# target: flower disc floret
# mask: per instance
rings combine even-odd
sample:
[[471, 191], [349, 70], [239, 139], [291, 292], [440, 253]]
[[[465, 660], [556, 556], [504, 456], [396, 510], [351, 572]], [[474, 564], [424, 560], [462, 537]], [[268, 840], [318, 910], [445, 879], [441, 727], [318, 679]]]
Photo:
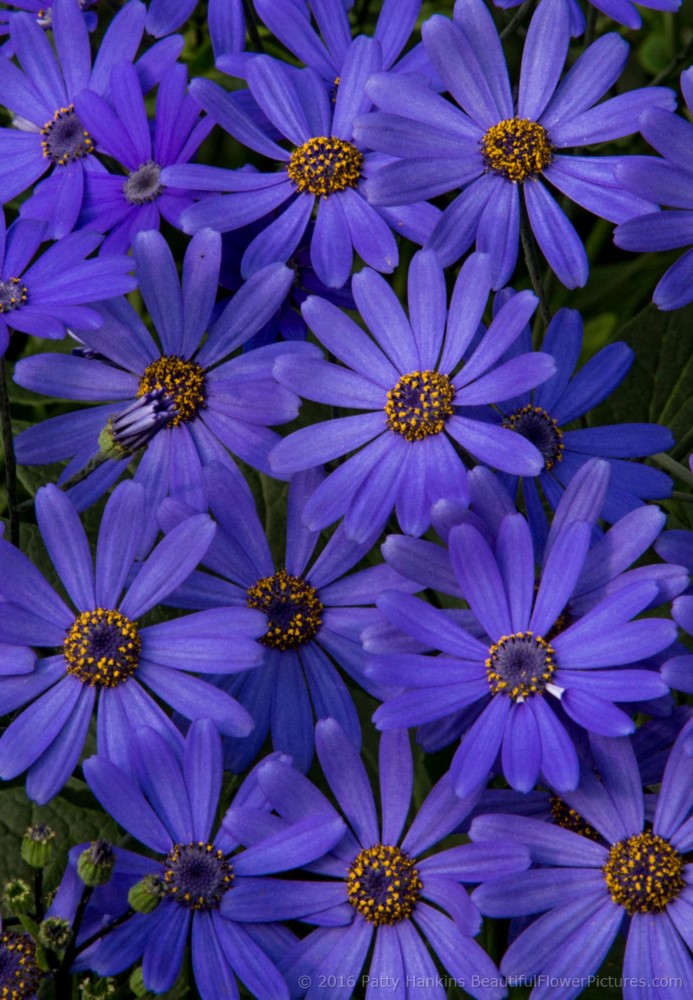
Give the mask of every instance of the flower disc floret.
[[645, 832], [618, 842], [611, 847], [608, 859], [602, 871], [612, 899], [616, 903], [624, 907], [629, 915], [640, 913], [660, 913], [681, 893], [685, 885], [683, 874], [684, 859], [664, 838], [649, 832]]
[[549, 801], [551, 812], [552, 820], [556, 825], [594, 841], [600, 841], [599, 834], [579, 813], [558, 796], [551, 795]]
[[562, 461], [564, 448], [563, 434], [556, 420], [549, 415], [547, 411], [538, 406], [526, 405], [503, 418], [501, 426], [519, 433], [533, 444], [540, 452], [545, 462], [545, 470], [550, 471], [556, 463]]
[[76, 618], [65, 639], [63, 652], [67, 663], [67, 672], [90, 686], [115, 687], [126, 681], [137, 670], [141, 648], [141, 641], [136, 624], [116, 610], [99, 609], [83, 612]]
[[554, 149], [547, 131], [541, 124], [528, 119], [515, 117], [500, 122], [486, 131], [481, 141], [481, 152], [486, 168], [496, 171], [510, 181], [520, 183], [537, 175], [553, 161]]
[[453, 415], [453, 403], [455, 388], [449, 377], [434, 370], [413, 371], [402, 376], [393, 388], [387, 394], [387, 401], [385, 407], [387, 427], [411, 442], [441, 433], [448, 418]]
[[36, 946], [30, 937], [5, 930], [0, 937], [0, 996], [5, 1000], [25, 1000], [34, 996], [38, 990], [42, 976], [36, 961]]
[[44, 156], [56, 164], [62, 166], [92, 154], [95, 150], [95, 145], [89, 133], [84, 128], [72, 104], [67, 107], [60, 108], [54, 113], [53, 118], [46, 123], [41, 130], [43, 137], [41, 144]]
[[26, 285], [22, 284], [19, 278], [12, 277], [5, 281], [0, 281], [0, 314], [10, 312], [18, 309], [28, 301], [28, 290]]
[[379, 843], [361, 852], [349, 867], [347, 879], [347, 889], [349, 902], [367, 921], [377, 927], [385, 924], [392, 925], [411, 917], [423, 886], [414, 860], [398, 847]]
[[217, 908], [223, 896], [232, 886], [234, 877], [232, 864], [225, 859], [223, 852], [211, 844], [201, 841], [185, 844], [176, 844], [165, 858], [163, 880], [166, 891], [180, 905], [193, 910], [209, 910]]
[[363, 155], [353, 144], [335, 137], [318, 136], [310, 139], [293, 150], [287, 168], [288, 176], [301, 193], [308, 193], [320, 197], [327, 197], [348, 187], [355, 188], [361, 176], [363, 164]]
[[317, 633], [322, 623], [323, 606], [315, 589], [303, 579], [292, 575], [283, 569], [272, 575], [261, 579], [248, 589], [248, 606], [264, 612], [268, 620], [268, 631], [260, 640], [263, 644], [281, 650], [294, 649], [310, 641]]
[[490, 647], [489, 656], [485, 663], [488, 681], [493, 695], [503, 693], [515, 701], [522, 701], [528, 697], [542, 693], [555, 671], [554, 650], [544, 638], [529, 631], [504, 636]]
[[197, 362], [184, 359], [176, 355], [164, 355], [148, 365], [140, 380], [137, 396], [141, 397], [162, 389], [174, 402], [176, 413], [170, 420], [168, 426], [174, 427], [194, 419], [200, 409], [206, 405], [206, 388], [204, 370]]
[[126, 200], [133, 205], [141, 205], [155, 201], [164, 192], [164, 186], [160, 181], [161, 167], [156, 162], [149, 160], [141, 165], [129, 174], [123, 185], [123, 190]]

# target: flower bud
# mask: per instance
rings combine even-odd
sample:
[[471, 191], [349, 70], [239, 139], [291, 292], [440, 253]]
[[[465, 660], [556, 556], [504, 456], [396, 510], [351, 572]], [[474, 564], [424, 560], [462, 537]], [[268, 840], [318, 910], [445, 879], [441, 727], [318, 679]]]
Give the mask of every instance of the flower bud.
[[151, 913], [158, 907], [166, 892], [162, 879], [156, 875], [147, 875], [132, 887], [128, 894], [128, 901], [131, 908], [139, 913]]
[[15, 913], [27, 913], [32, 908], [33, 900], [33, 895], [29, 885], [24, 880], [16, 878], [5, 882], [3, 889], [3, 901], [8, 909]]
[[115, 853], [110, 843], [102, 839], [98, 839], [82, 852], [79, 858], [77, 868], [79, 876], [86, 885], [93, 887], [104, 884], [110, 881], [115, 861]]
[[55, 917], [49, 917], [42, 921], [39, 927], [38, 939], [40, 944], [47, 950], [55, 952], [60, 952], [66, 947], [70, 939], [71, 933], [71, 925], [69, 921], [63, 918]]
[[21, 850], [22, 859], [31, 867], [39, 869], [43, 868], [48, 864], [52, 857], [56, 832], [48, 826], [43, 824], [27, 827], [22, 841]]

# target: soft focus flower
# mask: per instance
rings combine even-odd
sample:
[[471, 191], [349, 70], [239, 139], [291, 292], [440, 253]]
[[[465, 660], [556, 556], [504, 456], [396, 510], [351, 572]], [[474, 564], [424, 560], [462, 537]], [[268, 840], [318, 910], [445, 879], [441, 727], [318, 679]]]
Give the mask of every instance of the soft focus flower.
[[[344, 833], [344, 825], [336, 814], [319, 816], [312, 810], [303, 813], [295, 823], [238, 853], [238, 843], [223, 823], [213, 832], [222, 784], [222, 752], [218, 733], [209, 719], [200, 719], [190, 728], [182, 755], [176, 755], [158, 733], [148, 728], [138, 730], [132, 741], [130, 774], [100, 755], [85, 761], [84, 771], [91, 788], [105, 809], [156, 856], [147, 860], [149, 873], [160, 878], [161, 904], [150, 913], [138, 913], [102, 940], [90, 958], [90, 966], [101, 975], [115, 974], [129, 967], [142, 956], [144, 984], [155, 993], [163, 993], [175, 985], [190, 938], [194, 979], [203, 1000], [238, 997], [235, 975], [258, 1000], [288, 1000], [288, 989], [276, 966], [276, 958], [294, 938], [284, 927], [262, 926], [281, 918], [269, 916], [250, 925], [221, 914], [220, 904], [250, 884], [262, 889], [265, 875], [304, 865], [331, 848]], [[266, 807], [253, 779], [238, 790], [233, 805], [248, 808], [253, 815]]]
[[497, 815], [476, 818], [470, 832], [476, 842], [499, 839], [528, 846], [534, 863], [530, 871], [484, 883], [472, 896], [484, 913], [496, 917], [545, 915], [537, 917], [511, 944], [501, 964], [501, 972], [517, 985], [535, 979], [531, 1000], [571, 1000], [579, 994], [588, 978], [597, 972], [621, 928], [627, 937], [623, 971], [623, 998], [654, 1000], [663, 994], [655, 984], [666, 969], [669, 978], [664, 992], [680, 1000], [685, 999], [693, 974], [691, 920], [693, 901], [692, 875], [687, 859], [692, 846], [690, 813], [693, 807], [693, 763], [683, 747], [692, 730], [690, 722], [680, 735], [667, 764], [651, 827], [645, 820], [642, 788], [635, 756], [628, 738], [593, 740], [597, 773], [584, 768], [578, 790], [565, 793], [564, 800], [603, 840], [526, 817]]
[[561, 75], [570, 40], [570, 11], [566, 0], [542, 0], [534, 14], [525, 41], [517, 102], [513, 99], [502, 47], [490, 14], [482, 0], [457, 0], [453, 21], [434, 15], [422, 28], [427, 54], [459, 109], [416, 79], [382, 74], [367, 83], [366, 91], [381, 111], [359, 120], [354, 129], [356, 140], [399, 159], [368, 180], [367, 196], [377, 206], [426, 198], [462, 188], [462, 192], [445, 211], [426, 246], [436, 251], [446, 266], [458, 260], [472, 244], [492, 257], [494, 289], [502, 287], [511, 278], [517, 258], [521, 213], [525, 212], [542, 253], [560, 280], [569, 288], [584, 285], [588, 273], [587, 254], [575, 229], [544, 184], [544, 179], [583, 208], [613, 222], [622, 222], [651, 209], [651, 203], [625, 190], [615, 177], [615, 168], [625, 157], [563, 156], [561, 151], [616, 139], [637, 131], [640, 112], [653, 105], [673, 109], [675, 97], [667, 88], [650, 87], [630, 91], [596, 104], [617, 80], [627, 60], [628, 46], [617, 34], [605, 35], [589, 46], [562, 80]]
[[45, 546], [76, 612], [62, 600], [28, 558], [5, 541], [0, 539], [3, 566], [0, 587], [6, 602], [0, 603], [0, 639], [47, 650], [32, 673], [0, 677], [0, 712], [5, 715], [31, 702], [11, 723], [0, 738], [0, 776], [6, 780], [28, 770], [26, 793], [37, 802], [46, 802], [62, 788], [77, 764], [95, 707], [97, 711], [97, 739], [100, 752], [120, 763], [127, 763], [127, 749], [134, 727], [145, 724], [156, 727], [173, 746], [180, 742], [180, 734], [144, 687], [189, 719], [212, 717], [221, 730], [240, 736], [252, 730], [252, 718], [235, 700], [188, 673], [244, 669], [260, 662], [261, 650], [255, 641], [264, 631], [264, 618], [250, 609], [218, 609], [144, 627], [139, 620], [191, 573], [208, 547], [216, 529], [206, 514], [194, 515], [172, 532], [153, 550], [130, 585], [125, 587], [145, 525], [143, 489], [135, 483], [123, 483], [115, 490], [104, 511], [94, 564], [84, 530], [70, 501], [55, 485], [42, 488], [36, 496], [36, 513]]
[[304, 303], [302, 313], [317, 338], [344, 366], [310, 358], [295, 365], [290, 357], [277, 359], [274, 376], [297, 393], [319, 402], [371, 412], [334, 419], [296, 431], [274, 448], [270, 462], [276, 474], [312, 468], [349, 452], [356, 452], [321, 484], [305, 506], [304, 519], [312, 529], [324, 528], [345, 514], [346, 535], [360, 541], [377, 537], [394, 507], [403, 531], [420, 536], [430, 524], [430, 504], [443, 497], [468, 498], [465, 463], [455, 448], [455, 443], [478, 460], [510, 472], [537, 475], [544, 461], [532, 443], [484, 419], [495, 403], [546, 380], [554, 371], [554, 360], [541, 353], [524, 353], [499, 366], [498, 361], [519, 335], [537, 306], [532, 292], [520, 292], [499, 311], [481, 338], [476, 337], [491, 285], [490, 260], [476, 253], [461, 268], [448, 313], [444, 274], [435, 254], [417, 253], [409, 269], [409, 319], [386, 280], [366, 268], [352, 279], [352, 294], [373, 339], [331, 303], [313, 296]]

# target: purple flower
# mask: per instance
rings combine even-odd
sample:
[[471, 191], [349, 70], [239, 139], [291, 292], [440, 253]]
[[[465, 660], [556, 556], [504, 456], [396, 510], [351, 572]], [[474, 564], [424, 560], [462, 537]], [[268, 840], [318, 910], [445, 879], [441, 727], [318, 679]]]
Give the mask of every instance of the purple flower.
[[584, 768], [579, 788], [564, 795], [566, 803], [603, 838], [603, 843], [539, 820], [516, 816], [481, 816], [472, 823], [471, 835], [476, 842], [501, 839], [529, 847], [534, 864], [531, 871], [486, 882], [472, 896], [484, 913], [493, 917], [530, 916], [535, 920], [512, 942], [501, 964], [501, 971], [514, 985], [535, 979], [531, 1000], [573, 1000], [599, 968], [621, 928], [627, 937], [623, 971], [625, 1000], [663, 995], [654, 985], [664, 972], [671, 977], [663, 992], [684, 1000], [693, 977], [691, 911], [693, 904], [693, 873], [687, 859], [691, 850], [691, 812], [693, 808], [693, 763], [684, 748], [691, 731], [690, 722], [680, 735], [667, 764], [651, 827], [646, 823], [641, 782], [633, 749], [628, 738], [593, 740], [598, 775]]
[[314, 358], [295, 365], [290, 357], [277, 359], [274, 376], [298, 393], [319, 402], [370, 412], [322, 422], [295, 432], [275, 447], [270, 460], [276, 474], [312, 468], [350, 452], [356, 452], [321, 484], [305, 506], [304, 520], [311, 529], [322, 529], [344, 515], [347, 536], [361, 541], [378, 536], [395, 506], [402, 531], [420, 536], [430, 524], [430, 504], [443, 497], [468, 498], [466, 466], [456, 449], [455, 443], [478, 460], [510, 472], [537, 475], [544, 462], [532, 443], [485, 419], [493, 404], [545, 380], [554, 372], [554, 360], [541, 353], [524, 353], [499, 366], [498, 361], [519, 335], [536, 308], [536, 297], [527, 290], [518, 294], [499, 311], [482, 337], [476, 337], [491, 285], [490, 258], [474, 254], [461, 268], [448, 313], [444, 274], [435, 254], [422, 252], [414, 257], [409, 272], [409, 319], [387, 281], [366, 268], [352, 279], [352, 294], [373, 339], [331, 303], [313, 296], [304, 303], [302, 313], [317, 338], [346, 368]]
[[[92, 67], [88, 29], [79, 6], [72, 0], [54, 0], [52, 24], [57, 56], [43, 30], [29, 14], [16, 14], [12, 24], [12, 42], [23, 72], [6, 59], [0, 60], [0, 101], [13, 111], [15, 128], [0, 129], [0, 179], [5, 203], [24, 191], [50, 169], [51, 175], [22, 206], [21, 215], [48, 221], [50, 238], [57, 239], [73, 229], [82, 204], [85, 174], [103, 169], [94, 155], [97, 149], [93, 139], [84, 128], [74, 108], [74, 99], [85, 87], [105, 96], [109, 89], [111, 69], [116, 62], [135, 57], [144, 29], [145, 8], [141, 3], [131, 0], [113, 20], [101, 43], [99, 54]], [[182, 40], [171, 38], [150, 49], [137, 63], [138, 76], [144, 90], [150, 90], [179, 53]]]
[[[17, 8], [17, 10], [11, 10], [3, 9], [0, 13], [0, 36], [9, 34], [13, 20], [20, 11], [26, 11], [34, 15], [37, 23], [41, 28], [46, 29], [52, 27], [53, 7], [51, 0], [8, 0], [3, 7]], [[98, 0], [74, 0], [78, 7], [82, 11], [88, 30], [93, 31], [97, 23], [97, 13], [92, 9], [96, 4]], [[8, 43], [3, 48], [3, 54], [9, 56], [14, 54], [12, 44]]]
[[[343, 287], [351, 272], [354, 250], [370, 266], [385, 272], [393, 271], [399, 258], [393, 229], [421, 244], [430, 234], [439, 210], [427, 205], [412, 205], [402, 209], [375, 209], [365, 200], [362, 181], [383, 158], [352, 142], [353, 119], [372, 106], [363, 89], [365, 80], [382, 65], [379, 43], [362, 37], [351, 44], [334, 101], [313, 69], [298, 70], [266, 56], [257, 56], [246, 69], [250, 93], [263, 115], [246, 111], [237, 94], [229, 94], [210, 80], [194, 79], [189, 90], [202, 107], [239, 142], [274, 162], [270, 173], [197, 165], [170, 167], [162, 172], [163, 183], [217, 193], [186, 210], [181, 221], [189, 233], [208, 225], [223, 232], [237, 229], [280, 208], [276, 219], [251, 242], [243, 257], [242, 272], [246, 277], [272, 261], [287, 261], [299, 245], [315, 208], [317, 212], [311, 242], [311, 262], [320, 280], [330, 287]], [[280, 141], [288, 140], [290, 150], [275, 141], [278, 131]]]
[[[225, 764], [239, 773], [254, 760], [271, 728], [274, 749], [290, 754], [296, 767], [307, 772], [313, 757], [314, 718], [334, 717], [358, 748], [361, 743], [361, 729], [352, 697], [342, 678], [342, 670], [361, 687], [372, 688], [363, 673], [364, 654], [359, 639], [362, 630], [381, 618], [373, 606], [382, 589], [415, 589], [388, 566], [374, 566], [346, 575], [366, 555], [370, 544], [349, 542], [340, 526], [315, 558], [320, 533], [307, 530], [300, 519], [306, 501], [323, 477], [319, 470], [294, 476], [289, 490], [286, 555], [277, 567], [259, 520], [250, 490], [240, 474], [214, 463], [203, 471], [210, 507], [219, 524], [216, 539], [202, 564], [215, 574], [197, 571], [167, 599], [167, 603], [186, 608], [251, 607], [264, 612], [267, 633], [260, 639], [264, 649], [262, 668], [216, 679], [221, 688], [239, 700], [256, 722], [251, 737], [225, 740]], [[167, 527], [178, 520], [167, 504], [159, 515]]]
[[[331, 848], [344, 833], [344, 825], [336, 814], [319, 816], [313, 810], [302, 814], [295, 823], [271, 830], [248, 850], [237, 852], [238, 843], [224, 823], [213, 833], [222, 785], [222, 752], [218, 733], [209, 719], [201, 719], [191, 726], [182, 753], [176, 754], [159, 734], [148, 727], [138, 730], [131, 743], [129, 774], [102, 756], [92, 757], [83, 766], [90, 787], [105, 809], [156, 856], [146, 859], [150, 876], [158, 880], [159, 906], [150, 913], [139, 913], [109, 934], [93, 952], [89, 965], [102, 976], [124, 971], [141, 957], [145, 987], [158, 994], [172, 988], [179, 974], [189, 938], [191, 943], [193, 975], [202, 1000], [218, 1000], [223, 996], [237, 997], [236, 975], [258, 1000], [288, 1000], [288, 987], [276, 967], [277, 958], [295, 941], [292, 934], [280, 926], [266, 925], [281, 918], [271, 916], [248, 925], [222, 914], [221, 904], [250, 885], [261, 888], [272, 881], [263, 876], [305, 864]], [[234, 808], [262, 819], [268, 808], [253, 774], [236, 793]]]
[[238, 736], [252, 730], [252, 719], [236, 701], [186, 671], [216, 672], [248, 668], [260, 662], [261, 650], [255, 641], [264, 631], [264, 618], [250, 609], [218, 609], [144, 627], [139, 620], [184, 580], [206, 551], [216, 529], [205, 513], [189, 518], [155, 547], [129, 586], [125, 587], [145, 526], [143, 489], [135, 483], [122, 483], [114, 492], [104, 510], [94, 564], [85, 532], [70, 500], [53, 485], [42, 488], [36, 496], [36, 514], [46, 549], [77, 613], [63, 601], [25, 555], [0, 539], [3, 570], [0, 580], [0, 640], [47, 650], [33, 672], [0, 677], [0, 711], [3, 715], [31, 702], [12, 722], [0, 739], [0, 778], [10, 779], [27, 770], [27, 795], [42, 804], [60, 791], [77, 764], [95, 707], [99, 751], [125, 767], [132, 729], [144, 724], [156, 727], [174, 748], [182, 741], [179, 732], [145, 689], [189, 719], [212, 717], [221, 730]]
[[[672, 211], [649, 213], [624, 223], [617, 228], [613, 238], [617, 245], [627, 250], [643, 252], [667, 250], [693, 245], [693, 198], [691, 194], [693, 142], [693, 124], [662, 108], [652, 108], [641, 116], [640, 130], [649, 143], [663, 156], [664, 160], [651, 157], [632, 157], [619, 166], [617, 176], [626, 188], [637, 191], [654, 203], [670, 207]], [[664, 275], [655, 289], [653, 300], [662, 310], [674, 310], [693, 301], [693, 249], [689, 249]], [[693, 110], [693, 68], [683, 72], [680, 79], [682, 92], [689, 111]]]
[[210, 118], [200, 120], [198, 105], [186, 93], [186, 68], [180, 65], [170, 66], [159, 83], [156, 115], [152, 123], [148, 121], [144, 98], [135, 68], [127, 61], [116, 65], [111, 72], [111, 103], [92, 91], [83, 91], [75, 101], [76, 111], [99, 151], [117, 160], [127, 176], [93, 170], [85, 175], [84, 201], [78, 222], [79, 226], [109, 233], [101, 252], [127, 252], [138, 232], [159, 228], [161, 216], [178, 228], [181, 212], [193, 202], [192, 193], [167, 187], [160, 182], [161, 169], [171, 164], [187, 163], [214, 125]]
[[[138, 235], [134, 254], [141, 291], [161, 344], [157, 343], [128, 302], [115, 299], [99, 308], [104, 321], [100, 331], [79, 331], [86, 346], [69, 355], [51, 354], [24, 358], [15, 368], [15, 381], [40, 393], [107, 404], [54, 418], [25, 431], [16, 439], [18, 461], [35, 465], [71, 457], [62, 482], [81, 469], [100, 451], [110, 458], [70, 491], [79, 509], [89, 506], [112, 485], [130, 463], [133, 452], [147, 444], [134, 478], [146, 488], [148, 531], [142, 542], [151, 544], [158, 530], [153, 514], [163, 498], [172, 494], [200, 511], [208, 509], [200, 475], [201, 466], [212, 459], [231, 464], [227, 448], [255, 467], [268, 471], [267, 453], [279, 437], [266, 426], [291, 420], [299, 407], [295, 396], [275, 382], [270, 373], [278, 349], [272, 346], [228, 360], [229, 355], [266, 323], [284, 299], [294, 274], [281, 264], [270, 265], [252, 278], [211, 323], [217, 290], [221, 249], [220, 234], [205, 229], [193, 238], [185, 255], [181, 288], [172, 253], [161, 234], [152, 231]], [[281, 345], [281, 351], [316, 351], [307, 345]]]
[[[316, 726], [316, 746], [323, 772], [349, 828], [335, 848], [309, 866], [312, 878], [245, 883], [242, 891], [228, 893], [222, 902], [222, 913], [237, 921], [299, 918], [318, 927], [280, 963], [296, 996], [305, 994], [307, 999], [351, 997], [373, 944], [372, 958], [364, 973], [372, 983], [388, 983], [387, 995], [397, 1000], [417, 991], [414, 981], [424, 978], [426, 1000], [443, 1000], [446, 994], [427, 948], [427, 942], [450, 977], [464, 982], [467, 993], [480, 1000], [496, 1000], [507, 995], [492, 961], [474, 939], [480, 928], [479, 916], [461, 883], [480, 881], [494, 873], [523, 871], [528, 861], [523, 851], [502, 844], [464, 845], [431, 852], [435, 845], [450, 833], [475, 804], [476, 796], [462, 802], [454, 796], [445, 777], [433, 788], [405, 833], [413, 786], [413, 761], [406, 732], [392, 732], [381, 736], [379, 758], [381, 821], [364, 765], [349, 738], [334, 720], [326, 719]], [[257, 773], [261, 789], [286, 822], [294, 822], [310, 811], [328, 818], [335, 810], [313, 784], [279, 760], [259, 767]], [[257, 834], [246, 818], [231, 808], [225, 821], [243, 843]]]
[[[574, 724], [593, 733], [616, 736], [634, 732], [634, 722], [615, 703], [649, 700], [667, 693], [667, 687], [658, 673], [638, 667], [640, 661], [667, 648], [677, 636], [671, 622], [660, 618], [630, 621], [659, 597], [656, 580], [617, 581], [613, 588], [607, 586], [575, 622], [562, 616], [575, 589], [585, 589], [592, 525], [567, 514], [556, 530], [544, 559], [540, 580], [535, 589], [535, 558], [530, 530], [521, 514], [508, 514], [501, 520], [493, 548], [478, 529], [467, 523], [453, 528], [448, 539], [452, 571], [477, 623], [470, 629], [458, 617], [411, 596], [384, 594], [376, 604], [391, 624], [409, 638], [409, 653], [387, 652], [387, 639], [380, 643], [370, 674], [381, 683], [401, 686], [401, 692], [387, 699], [373, 717], [379, 728], [388, 729], [434, 721], [472, 707], [475, 714], [452, 761], [451, 774], [456, 793], [463, 796], [485, 782], [498, 754], [508, 783], [518, 791], [529, 792], [540, 776], [559, 791], [575, 788], [578, 778], [578, 755], [569, 734]], [[620, 563], [618, 534], [604, 545]], [[591, 559], [592, 575], [600, 571], [597, 559]], [[620, 542], [626, 552], [631, 545], [628, 536]], [[642, 530], [649, 538], [652, 527], [644, 523]]]
[[0, 356], [5, 354], [11, 329], [46, 338], [62, 338], [68, 325], [98, 328], [102, 322], [100, 314], [89, 306], [98, 301], [133, 290], [137, 282], [128, 272], [132, 270], [133, 262], [125, 256], [111, 256], [108, 260], [84, 259], [100, 245], [101, 237], [93, 232], [69, 234], [49, 248], [31, 264], [45, 235], [46, 224], [32, 220], [16, 220], [6, 233], [4, 215], [0, 209]]
[[578, 234], [545, 185], [544, 180], [589, 211], [617, 223], [652, 209], [650, 203], [624, 189], [613, 173], [624, 157], [564, 156], [561, 151], [616, 139], [636, 131], [639, 113], [653, 105], [674, 108], [674, 97], [670, 89], [653, 87], [630, 91], [596, 104], [618, 79], [628, 55], [628, 45], [616, 34], [605, 35], [587, 48], [564, 78], [560, 79], [570, 40], [570, 10], [566, 0], [542, 0], [534, 15], [526, 36], [517, 102], [513, 99], [502, 47], [492, 19], [482, 0], [457, 0], [453, 21], [436, 15], [423, 25], [423, 39], [430, 59], [458, 107], [434, 93], [417, 79], [383, 74], [368, 82], [366, 91], [381, 111], [358, 120], [354, 132], [356, 140], [399, 159], [368, 180], [367, 196], [377, 206], [429, 198], [462, 187], [462, 192], [445, 211], [426, 246], [436, 251], [446, 266], [458, 260], [473, 243], [493, 259], [493, 288], [500, 288], [510, 279], [516, 264], [521, 213], [525, 212], [542, 252], [560, 280], [569, 288], [584, 285], [588, 272], [587, 256]]
[[[630, 0], [588, 0], [592, 7], [621, 24], [631, 29], [636, 30], [642, 26], [642, 18], [634, 2]], [[586, 20], [580, 5], [576, 0], [569, 0], [571, 19], [571, 35], [576, 36], [582, 34], [586, 26]], [[681, 5], [681, 0], [637, 0], [637, 5], [653, 10], [674, 12], [678, 10]], [[495, 6], [505, 9], [516, 7], [520, 5], [523, 0], [494, 0]]]

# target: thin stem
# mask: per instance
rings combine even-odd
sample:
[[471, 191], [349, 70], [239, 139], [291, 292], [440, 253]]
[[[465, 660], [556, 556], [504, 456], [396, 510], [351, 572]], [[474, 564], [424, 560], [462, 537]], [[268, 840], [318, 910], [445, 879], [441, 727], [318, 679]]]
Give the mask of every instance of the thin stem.
[[44, 917], [43, 892], [43, 869], [39, 868], [34, 870], [34, 907], [36, 922], [40, 924]]
[[596, 9], [590, 4], [587, 14], [587, 20], [586, 27], [583, 38], [583, 51], [591, 45], [594, 39], [596, 27]]
[[76, 944], [79, 931], [90, 898], [93, 892], [93, 887], [85, 885], [82, 892], [76, 911], [72, 927], [72, 934], [70, 942], [66, 949], [59, 967], [53, 974], [56, 997], [62, 1000], [70, 995], [70, 970], [77, 953], [77, 948]]
[[651, 457], [659, 466], [689, 486], [693, 486], [693, 475], [690, 469], [675, 460], [665, 453], [657, 453]]
[[9, 534], [11, 543], [18, 546], [20, 521], [17, 505], [17, 483], [16, 460], [13, 442], [9, 394], [7, 384], [7, 375], [4, 357], [0, 362], [0, 415], [2, 439], [5, 464], [5, 473], [9, 512]]
[[552, 316], [546, 300], [544, 285], [536, 246], [533, 234], [530, 227], [524, 202], [521, 201], [520, 216], [520, 236], [525, 260], [533, 290], [539, 299], [539, 307], [541, 315], [546, 325], [550, 323]]
[[135, 915], [135, 911], [129, 908], [126, 912], [122, 914], [108, 925], [96, 932], [82, 942], [75, 950], [75, 958], [98, 940], [102, 939]]
[[[71, 477], [58, 487], [65, 492], [85, 479], [105, 462], [111, 460], [111, 456], [99, 453], [90, 460], [84, 468]], [[30, 499], [12, 508], [18, 513], [32, 509], [35, 503], [35, 499]]]
[[370, 8], [371, 0], [362, 0], [360, 7], [356, 16], [356, 22], [359, 27], [362, 27], [368, 16]]
[[671, 498], [673, 500], [678, 501], [689, 504], [693, 504], [693, 494], [687, 493], [680, 491], [673, 491]]
[[500, 32], [501, 41], [514, 32], [524, 19], [527, 14], [534, 4], [534, 0], [524, 0], [524, 3], [520, 6], [507, 24]]
[[248, 0], [243, 0], [243, 4], [248, 31], [254, 48], [259, 52], [264, 53], [264, 45], [260, 36], [254, 10]]
[[671, 61], [651, 82], [648, 86], [657, 86], [673, 75], [680, 66], [687, 62], [693, 50], [693, 35], [687, 43], [675, 56]]

